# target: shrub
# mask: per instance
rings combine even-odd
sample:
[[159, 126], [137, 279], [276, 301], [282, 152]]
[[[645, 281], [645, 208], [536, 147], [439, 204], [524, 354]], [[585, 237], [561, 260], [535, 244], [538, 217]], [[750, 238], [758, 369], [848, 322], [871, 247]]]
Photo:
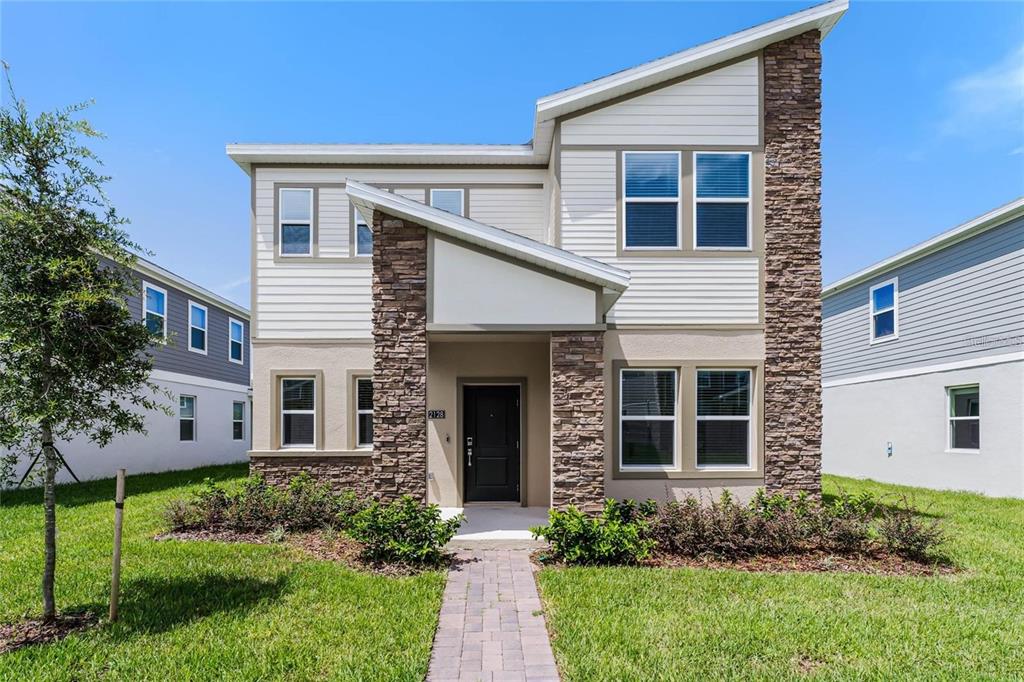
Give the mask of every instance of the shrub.
[[400, 563], [416, 566], [439, 565], [443, 558], [443, 548], [454, 536], [463, 520], [462, 515], [446, 520], [442, 520], [440, 509], [437, 505], [426, 505], [407, 495], [388, 503], [372, 501], [355, 513], [348, 525], [348, 533], [363, 544], [362, 558], [370, 563]]
[[823, 504], [810, 516], [811, 532], [820, 548], [847, 555], [867, 553], [873, 548], [873, 541], [877, 534], [873, 525], [873, 521], [877, 507], [873, 497], [868, 493], [852, 496], [842, 490], [839, 496], [830, 502]]
[[891, 552], [910, 559], [923, 560], [944, 541], [944, 534], [937, 519], [927, 520], [919, 517], [910, 503], [904, 497], [900, 505], [883, 510], [878, 525], [878, 531], [882, 544]]
[[655, 513], [656, 506], [652, 501], [638, 505], [630, 499], [622, 502], [606, 500], [601, 516], [591, 517], [572, 506], [564, 510], [550, 509], [548, 525], [531, 528], [535, 537], [542, 537], [550, 543], [553, 557], [569, 564], [634, 564], [648, 557], [656, 541], [648, 536], [648, 518]]

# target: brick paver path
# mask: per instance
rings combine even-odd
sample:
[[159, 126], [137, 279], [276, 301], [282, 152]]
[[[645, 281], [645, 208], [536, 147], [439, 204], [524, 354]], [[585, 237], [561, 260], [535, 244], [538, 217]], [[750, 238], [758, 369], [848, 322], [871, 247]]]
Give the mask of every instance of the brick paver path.
[[528, 550], [460, 550], [458, 562], [449, 572], [427, 678], [428, 682], [438, 682], [451, 680], [492, 682], [517, 680], [527, 682], [557, 682], [559, 678], [545, 625]]

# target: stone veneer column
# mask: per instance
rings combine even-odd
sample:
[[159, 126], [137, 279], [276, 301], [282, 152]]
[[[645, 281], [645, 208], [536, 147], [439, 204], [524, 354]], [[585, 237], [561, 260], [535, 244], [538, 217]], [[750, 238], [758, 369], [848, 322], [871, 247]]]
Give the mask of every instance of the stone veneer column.
[[770, 492], [821, 494], [821, 312], [820, 193], [822, 176], [820, 147], [821, 133], [821, 56], [818, 32], [813, 30], [764, 48], [765, 239], [765, 488]]
[[393, 499], [405, 494], [426, 501], [427, 451], [426, 402], [427, 344], [426, 321], [427, 236], [425, 227], [375, 211], [373, 219], [372, 290], [372, 327], [374, 342], [374, 421], [373, 486], [376, 496], [382, 499]]
[[605, 495], [604, 432], [604, 331], [590, 332], [555, 332], [551, 334], [551, 428], [552, 506], [562, 508], [572, 505], [589, 513], [601, 510]]

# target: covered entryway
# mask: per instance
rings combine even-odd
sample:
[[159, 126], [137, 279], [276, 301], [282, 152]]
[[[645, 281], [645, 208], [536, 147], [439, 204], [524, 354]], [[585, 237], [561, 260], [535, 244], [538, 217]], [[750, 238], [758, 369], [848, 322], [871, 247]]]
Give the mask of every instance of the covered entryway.
[[520, 384], [463, 384], [463, 463], [464, 501], [469, 502], [520, 502], [521, 450]]

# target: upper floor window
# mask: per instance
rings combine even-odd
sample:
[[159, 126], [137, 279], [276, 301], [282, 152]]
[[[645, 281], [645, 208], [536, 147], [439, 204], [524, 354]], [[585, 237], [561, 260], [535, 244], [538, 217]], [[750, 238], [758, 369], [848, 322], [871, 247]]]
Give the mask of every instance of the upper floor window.
[[372, 256], [373, 244], [373, 240], [372, 231], [369, 225], [363, 217], [358, 209], [354, 209], [355, 233], [355, 256]]
[[166, 338], [167, 334], [166, 305], [167, 294], [165, 290], [149, 283], [143, 282], [143, 320], [150, 334]]
[[188, 307], [189, 313], [189, 351], [206, 354], [207, 350], [207, 308], [197, 303], [189, 301]]
[[751, 463], [751, 369], [697, 369], [697, 468], [710, 468], [749, 467]]
[[898, 337], [898, 280], [894, 279], [871, 287], [869, 294], [869, 301], [871, 321], [871, 342], [892, 340]]
[[244, 364], [244, 323], [229, 317], [229, 361], [239, 364]]
[[622, 369], [620, 375], [619, 405], [620, 465], [622, 469], [663, 469], [676, 467], [676, 401], [677, 369]]
[[694, 209], [695, 245], [697, 249], [749, 249], [751, 240], [750, 195], [750, 154], [746, 152], [697, 152], [694, 165], [695, 205]]
[[279, 221], [280, 255], [285, 256], [312, 256], [313, 210], [313, 190], [304, 188], [297, 189], [281, 188], [279, 196]]
[[680, 156], [678, 152], [623, 152], [624, 178], [623, 196], [624, 200], [624, 245], [626, 249], [677, 249], [680, 244], [679, 188]]
[[949, 405], [949, 437], [948, 446], [950, 450], [959, 450], [976, 451], [980, 449], [980, 393], [978, 384], [970, 386], [952, 387], [947, 389]]
[[430, 205], [434, 207], [460, 216], [464, 215], [464, 189], [430, 189]]

